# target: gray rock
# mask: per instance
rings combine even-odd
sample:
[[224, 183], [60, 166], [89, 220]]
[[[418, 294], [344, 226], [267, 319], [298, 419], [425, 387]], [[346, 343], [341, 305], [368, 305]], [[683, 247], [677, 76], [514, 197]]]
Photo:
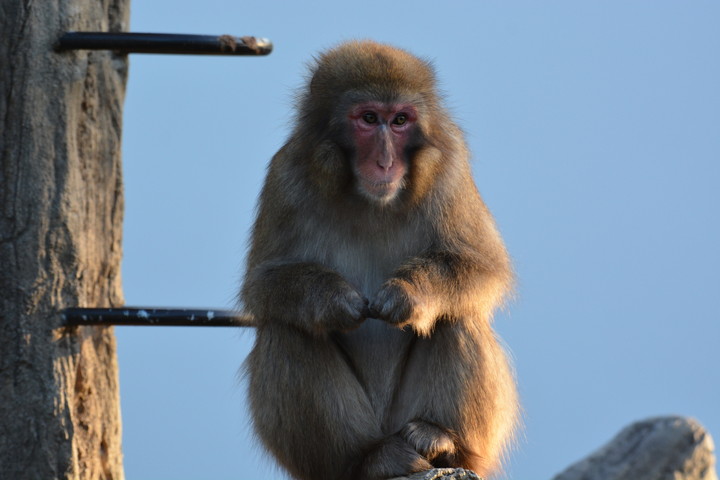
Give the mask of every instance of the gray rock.
[[460, 468], [438, 468], [414, 474], [408, 477], [401, 477], [395, 480], [443, 480], [483, 480], [472, 471]]
[[714, 445], [711, 437], [700, 424], [691, 419], [680, 417], [658, 417], [634, 423], [622, 430], [615, 438], [594, 453], [555, 476], [552, 480], [718, 480], [715, 468]]

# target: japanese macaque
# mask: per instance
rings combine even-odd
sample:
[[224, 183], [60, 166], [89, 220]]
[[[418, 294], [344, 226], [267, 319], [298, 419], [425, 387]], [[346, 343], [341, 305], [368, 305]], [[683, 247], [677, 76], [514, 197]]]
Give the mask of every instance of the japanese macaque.
[[439, 467], [462, 467], [486, 476], [498, 469], [517, 423], [518, 404], [513, 374], [490, 323], [493, 312], [502, 302], [512, 283], [511, 267], [503, 243], [473, 181], [464, 137], [441, 103], [432, 66], [401, 49], [366, 41], [346, 43], [319, 56], [300, 99], [293, 134], [272, 160], [260, 198], [241, 299], [257, 325], [255, 345], [246, 363], [253, 427], [265, 447], [292, 476], [299, 479], [387, 479]]

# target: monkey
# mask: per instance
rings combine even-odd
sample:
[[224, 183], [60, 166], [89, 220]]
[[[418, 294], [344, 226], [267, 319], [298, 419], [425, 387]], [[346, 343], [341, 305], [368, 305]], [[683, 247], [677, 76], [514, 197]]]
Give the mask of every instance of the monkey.
[[468, 149], [462, 132], [444, 106], [432, 64], [404, 50], [371, 41], [349, 41], [324, 52], [314, 60], [307, 85], [299, 94], [294, 127], [286, 143], [271, 160], [258, 202], [240, 300], [256, 323], [256, 339], [244, 366], [254, 431], [264, 447], [294, 479], [388, 479], [440, 467], [466, 468], [484, 476], [500, 469], [518, 422], [518, 394], [511, 364], [491, 325], [492, 315], [512, 290], [513, 275], [509, 257], [493, 219], [472, 178]]

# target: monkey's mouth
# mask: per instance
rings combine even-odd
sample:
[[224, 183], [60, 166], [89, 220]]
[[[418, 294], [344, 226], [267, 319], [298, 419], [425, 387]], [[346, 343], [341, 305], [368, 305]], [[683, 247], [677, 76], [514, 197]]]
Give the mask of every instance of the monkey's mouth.
[[393, 200], [398, 194], [403, 187], [403, 180], [389, 181], [374, 181], [359, 177], [359, 188], [362, 194], [372, 200], [381, 202], [382, 203], [387, 203]]

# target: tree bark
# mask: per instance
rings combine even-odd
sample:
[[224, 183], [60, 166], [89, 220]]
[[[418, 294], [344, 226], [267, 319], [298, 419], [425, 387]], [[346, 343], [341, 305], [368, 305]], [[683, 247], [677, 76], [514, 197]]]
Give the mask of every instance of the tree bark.
[[128, 59], [106, 52], [53, 52], [54, 41], [65, 31], [127, 31], [129, 0], [59, 0], [55, 1], [1, 0], [0, 15], [0, 479], [123, 479], [118, 375], [113, 329], [96, 327], [60, 328], [59, 309], [71, 306], [113, 307], [123, 305], [120, 275], [123, 200], [120, 155], [122, 114]]

